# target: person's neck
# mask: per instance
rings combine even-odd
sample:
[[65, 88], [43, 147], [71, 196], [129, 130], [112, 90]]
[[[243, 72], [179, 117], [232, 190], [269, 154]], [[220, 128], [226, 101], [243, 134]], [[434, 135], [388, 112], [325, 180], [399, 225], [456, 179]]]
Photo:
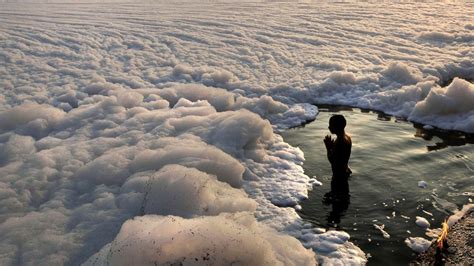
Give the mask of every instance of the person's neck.
[[345, 131], [343, 131], [341, 132], [336, 134], [337, 138], [344, 138], [345, 135]]

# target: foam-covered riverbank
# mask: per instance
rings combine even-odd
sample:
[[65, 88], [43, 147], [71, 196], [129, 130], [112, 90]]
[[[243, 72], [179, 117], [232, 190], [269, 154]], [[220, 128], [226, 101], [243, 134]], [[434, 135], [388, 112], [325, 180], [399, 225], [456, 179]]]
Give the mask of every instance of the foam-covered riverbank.
[[[435, 13], [446, 6], [417, 3], [416, 10], [425, 12], [416, 16], [407, 12], [415, 9], [408, 5], [393, 6], [357, 4], [212, 4], [192, 3], [170, 4], [2, 4], [0, 20], [0, 79], [0, 232], [3, 236], [0, 244], [1, 264], [65, 264], [113, 262], [178, 262], [209, 259], [217, 263], [234, 262], [264, 264], [310, 264], [323, 262], [363, 264], [366, 260], [364, 253], [350, 242], [346, 232], [324, 232], [303, 222], [294, 210], [313, 182], [303, 172], [304, 153], [283, 141], [277, 132], [315, 118], [318, 110], [312, 103], [348, 104], [381, 110], [435, 126], [472, 132], [473, 86], [465, 80], [472, 79], [472, 27], [466, 18], [472, 17], [472, 4], [450, 3], [449, 19], [440, 19]], [[243, 256], [235, 250], [247, 245], [254, 244], [259, 256]], [[156, 226], [176, 230], [175, 222], [181, 230], [197, 230], [158, 235]], [[161, 253], [136, 253], [137, 249], [153, 250], [159, 246]], [[443, 88], [437, 85], [455, 77], [460, 77]], [[182, 248], [183, 241], [191, 243], [189, 249]], [[229, 245], [224, 254], [220, 248]]]

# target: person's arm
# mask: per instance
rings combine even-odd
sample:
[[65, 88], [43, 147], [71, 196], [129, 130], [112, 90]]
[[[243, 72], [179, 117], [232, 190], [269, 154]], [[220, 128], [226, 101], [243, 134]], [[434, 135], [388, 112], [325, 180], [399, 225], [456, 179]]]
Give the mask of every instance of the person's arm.
[[327, 157], [330, 163], [333, 164], [334, 160], [334, 140], [330, 137], [332, 136], [327, 135], [324, 140], [325, 145], [326, 147], [327, 153]]

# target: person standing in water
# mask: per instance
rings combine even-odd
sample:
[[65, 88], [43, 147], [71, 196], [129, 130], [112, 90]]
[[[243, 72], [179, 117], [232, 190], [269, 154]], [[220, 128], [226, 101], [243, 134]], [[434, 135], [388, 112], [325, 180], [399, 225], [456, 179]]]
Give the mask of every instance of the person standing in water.
[[346, 120], [343, 115], [333, 115], [329, 121], [329, 129], [332, 134], [336, 134], [336, 139], [332, 139], [330, 135], [327, 135], [324, 140], [327, 151], [327, 157], [331, 165], [332, 170], [331, 191], [324, 196], [329, 200], [348, 200], [349, 196], [349, 191], [348, 178], [352, 172], [349, 167], [348, 164], [351, 153], [352, 140], [345, 132]]

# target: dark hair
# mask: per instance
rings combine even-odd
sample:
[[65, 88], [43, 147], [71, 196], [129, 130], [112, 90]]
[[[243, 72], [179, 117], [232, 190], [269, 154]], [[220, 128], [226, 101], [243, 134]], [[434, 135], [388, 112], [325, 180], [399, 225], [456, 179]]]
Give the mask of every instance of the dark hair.
[[343, 115], [338, 114], [331, 116], [331, 117], [329, 121], [330, 125], [334, 125], [335, 127], [336, 128], [342, 130], [346, 127], [346, 120]]

